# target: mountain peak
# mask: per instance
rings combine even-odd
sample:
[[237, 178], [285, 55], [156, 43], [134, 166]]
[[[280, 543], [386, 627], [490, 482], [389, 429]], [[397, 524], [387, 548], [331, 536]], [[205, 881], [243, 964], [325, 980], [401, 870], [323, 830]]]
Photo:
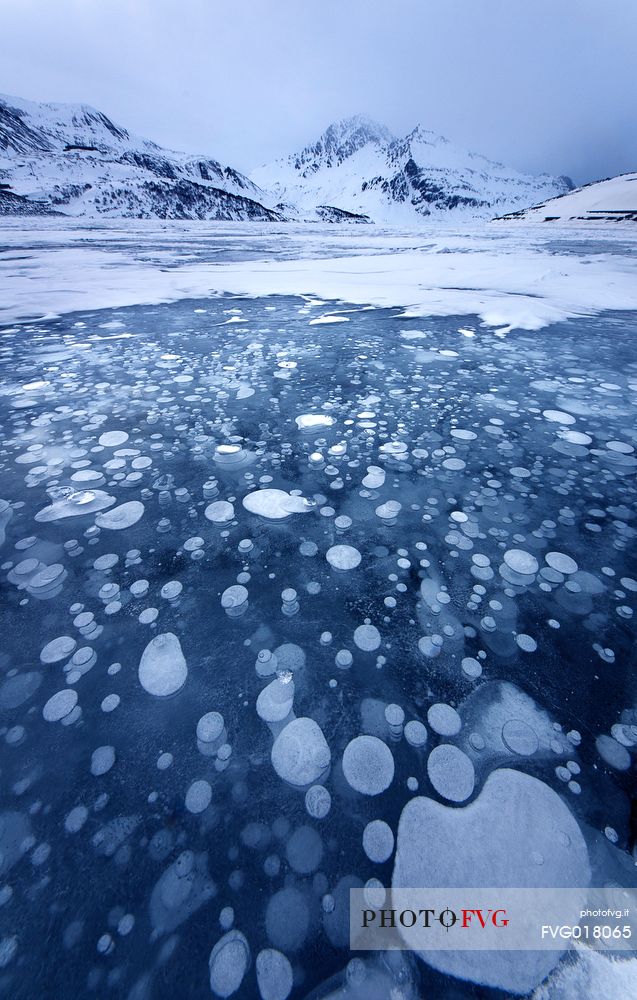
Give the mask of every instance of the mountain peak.
[[132, 135], [125, 129], [117, 125], [103, 113], [88, 104], [52, 102], [35, 102], [0, 94], [0, 148], [13, 150], [18, 153], [37, 150], [49, 152], [85, 142], [104, 149], [112, 148], [115, 143], [120, 149], [134, 141], [149, 147], [155, 146]]
[[406, 136], [406, 140], [418, 143], [434, 145], [449, 144], [449, 140], [440, 134], [428, 129], [424, 128], [421, 124], [417, 124], [413, 130]]
[[320, 138], [329, 136], [338, 137], [342, 140], [357, 136], [368, 141], [387, 143], [392, 141], [394, 137], [386, 126], [367, 115], [359, 113], [333, 122], [324, 132]]
[[390, 223], [410, 223], [417, 219], [444, 218], [450, 211], [469, 217], [490, 217], [502, 211], [504, 206], [525, 206], [566, 190], [564, 180], [551, 177], [533, 177], [488, 160], [480, 154], [462, 148], [441, 135], [419, 124], [402, 138], [395, 138], [385, 126], [365, 115], [359, 114], [331, 123], [316, 141], [299, 152], [253, 171], [250, 178], [278, 201], [293, 205], [308, 218], [328, 207], [333, 215], [336, 211]]
[[335, 167], [367, 145], [385, 146], [392, 142], [394, 137], [386, 127], [366, 115], [359, 114], [331, 123], [314, 143], [307, 145], [302, 151], [289, 159], [295, 169], [300, 171], [303, 176], [308, 176], [322, 167]]

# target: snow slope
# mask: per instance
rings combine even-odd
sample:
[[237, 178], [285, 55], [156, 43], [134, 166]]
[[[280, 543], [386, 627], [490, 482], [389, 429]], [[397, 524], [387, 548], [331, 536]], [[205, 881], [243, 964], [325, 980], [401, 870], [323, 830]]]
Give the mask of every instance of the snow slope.
[[637, 173], [627, 173], [581, 187], [563, 196], [546, 201], [537, 206], [505, 216], [506, 219], [525, 219], [531, 221], [618, 221], [637, 221]]
[[271, 200], [281, 210], [305, 219], [318, 215], [327, 207], [357, 214], [375, 222], [412, 224], [418, 220], [454, 216], [489, 218], [566, 192], [572, 185], [568, 179], [524, 174], [456, 146], [444, 138], [419, 126], [402, 139], [395, 138], [385, 127], [360, 114], [331, 125], [316, 141], [297, 153], [256, 169], [250, 176], [253, 182], [271, 193]]
[[281, 217], [261, 204], [264, 193], [242, 174], [210, 158], [192, 156], [167, 150], [118, 126], [102, 113], [86, 105], [37, 103], [0, 95], [0, 214], [49, 214], [53, 212], [76, 216], [98, 216], [149, 218], [244, 220], [253, 219], [276, 221]]

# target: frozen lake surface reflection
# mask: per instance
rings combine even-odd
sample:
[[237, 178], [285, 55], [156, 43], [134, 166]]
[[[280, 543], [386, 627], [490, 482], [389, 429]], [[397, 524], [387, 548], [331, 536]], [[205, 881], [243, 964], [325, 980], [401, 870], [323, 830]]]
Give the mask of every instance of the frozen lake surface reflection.
[[[330, 306], [309, 297], [219, 298], [71, 315], [1, 330], [0, 534], [2, 566], [0, 896], [0, 990], [14, 999], [96, 997], [380, 998], [450, 997], [518, 995], [541, 982], [524, 960], [504, 973], [489, 954], [472, 970], [451, 959], [432, 967], [409, 953], [353, 954], [348, 949], [348, 892], [353, 887], [422, 883], [443, 886], [450, 868], [478, 885], [483, 871], [509, 885], [635, 885], [635, 603], [637, 317], [629, 312], [564, 322], [533, 334], [485, 332], [474, 316], [406, 320], [398, 311]], [[493, 800], [510, 835], [495, 854], [488, 826]], [[438, 804], [436, 843], [425, 840], [432, 800]]]

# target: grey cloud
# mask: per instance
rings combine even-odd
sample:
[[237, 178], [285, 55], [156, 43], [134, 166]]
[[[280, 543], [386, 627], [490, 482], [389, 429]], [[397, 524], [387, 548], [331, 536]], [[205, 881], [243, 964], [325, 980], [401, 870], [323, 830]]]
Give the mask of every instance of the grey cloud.
[[311, 142], [330, 121], [361, 111], [384, 122], [394, 133], [404, 133], [418, 122], [467, 147], [526, 171], [571, 174], [577, 183], [637, 168], [637, 75], [633, 70], [637, 35], [637, 5], [631, 0], [363, 0], [249, 0], [234, 4], [208, 0], [4, 0], [0, 44], [0, 91], [32, 99], [91, 103], [131, 129], [172, 148], [208, 153], [244, 170]]

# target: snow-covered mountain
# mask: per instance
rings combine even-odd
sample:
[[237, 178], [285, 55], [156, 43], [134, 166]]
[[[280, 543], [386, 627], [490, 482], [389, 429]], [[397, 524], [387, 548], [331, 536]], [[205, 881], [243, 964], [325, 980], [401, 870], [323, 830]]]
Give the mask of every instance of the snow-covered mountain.
[[637, 173], [627, 173], [583, 186], [559, 197], [548, 200], [539, 205], [504, 216], [505, 220], [518, 219], [545, 222], [585, 221], [610, 222], [630, 221], [637, 222]]
[[86, 105], [35, 103], [11, 97], [0, 97], [0, 214], [48, 214], [54, 212], [68, 215], [182, 219], [264, 220], [277, 221], [281, 216], [263, 205], [264, 192], [239, 172], [208, 157], [200, 157], [169, 151], [116, 125], [104, 114]]
[[387, 128], [361, 115], [332, 124], [317, 140], [296, 154], [255, 170], [249, 178], [213, 159], [166, 150], [112, 122], [106, 115], [86, 105], [38, 103], [0, 96], [0, 214], [52, 214], [145, 218], [242, 220], [416, 223], [451, 215], [490, 217], [521, 209], [567, 191], [572, 186], [567, 178], [525, 175], [457, 147], [440, 136], [418, 127], [402, 139], [395, 138]]
[[532, 205], [542, 200], [568, 191], [573, 185], [567, 177], [535, 176], [524, 174], [456, 146], [444, 138], [419, 126], [403, 138], [396, 138], [383, 126], [364, 116], [355, 116], [331, 125], [316, 141], [297, 153], [254, 170], [249, 179], [271, 194], [270, 202], [288, 215], [325, 218], [330, 212], [347, 213], [361, 221], [412, 224], [416, 221], [453, 215], [489, 217]]

